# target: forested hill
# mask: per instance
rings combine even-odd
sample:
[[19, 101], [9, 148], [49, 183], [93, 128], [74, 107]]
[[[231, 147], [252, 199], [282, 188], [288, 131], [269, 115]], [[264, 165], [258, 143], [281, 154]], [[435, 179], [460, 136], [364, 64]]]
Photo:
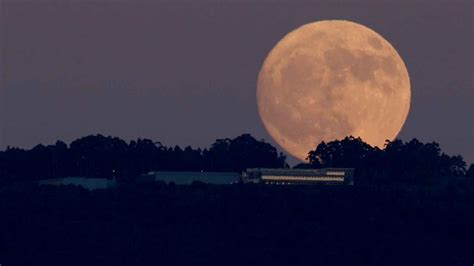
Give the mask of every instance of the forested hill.
[[70, 176], [77, 176], [111, 178], [115, 177], [120, 181], [130, 181], [139, 175], [153, 170], [176, 171], [231, 171], [239, 173], [250, 167], [260, 167], [279, 168], [288, 167], [286, 163], [286, 157], [270, 144], [263, 141], [259, 141], [248, 134], [244, 134], [233, 139], [226, 138], [217, 140], [207, 149], [194, 149], [188, 146], [183, 149], [178, 146], [172, 147], [167, 147], [158, 142], [147, 139], [139, 139], [128, 143], [118, 138], [99, 135], [84, 137], [74, 141], [69, 146], [60, 140], [54, 145], [39, 145], [30, 150], [26, 150], [15, 148], [9, 148], [5, 151], [0, 152], [0, 182], [9, 183], [16, 181], [25, 181]]
[[[128, 142], [115, 137], [107, 137], [100, 135], [83, 137], [69, 144], [59, 141], [53, 145], [39, 145], [29, 150], [8, 147], [5, 151], [0, 151], [0, 185], [18, 182], [70, 176], [115, 178], [120, 182], [132, 182], [138, 175], [152, 171], [219, 171], [240, 173], [248, 168], [260, 167], [269, 168], [283, 168], [288, 167], [285, 156], [270, 144], [262, 140], [257, 140], [249, 134], [244, 134], [233, 139], [227, 138], [216, 140], [209, 148], [203, 149], [189, 147], [167, 147], [158, 142], [147, 139], [140, 139]], [[399, 140], [387, 143], [383, 149], [372, 147], [358, 138], [348, 137], [343, 139], [320, 144], [312, 150], [308, 151], [308, 163], [296, 167], [316, 168], [327, 167], [348, 167], [355, 168], [356, 182], [360, 184], [388, 184], [395, 183], [424, 184], [438, 182], [441, 178], [465, 176], [474, 177], [474, 169], [472, 165], [468, 168], [461, 156], [451, 156], [443, 153], [437, 143], [422, 143], [415, 139], [405, 143]]]

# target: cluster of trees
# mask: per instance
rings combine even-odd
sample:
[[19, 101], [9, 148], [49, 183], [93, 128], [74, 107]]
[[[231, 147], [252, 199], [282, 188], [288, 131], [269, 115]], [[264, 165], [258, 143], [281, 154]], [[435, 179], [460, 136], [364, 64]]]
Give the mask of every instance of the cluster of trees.
[[[11, 148], [0, 152], [0, 184], [50, 178], [73, 176], [116, 178], [122, 181], [131, 180], [141, 174], [151, 171], [216, 171], [241, 172], [248, 168], [256, 167], [283, 168], [288, 167], [285, 156], [269, 143], [257, 140], [249, 134], [244, 134], [233, 139], [226, 138], [216, 140], [209, 149], [194, 149], [189, 146], [183, 149], [178, 146], [168, 147], [148, 139], [139, 139], [128, 143], [118, 138], [97, 135], [84, 137], [74, 141], [69, 146], [60, 140], [54, 145], [39, 145], [30, 150]], [[400, 140], [388, 141], [383, 149], [375, 148], [363, 142], [360, 138], [348, 137], [340, 140], [319, 144], [316, 149], [308, 153], [309, 163], [296, 166], [297, 168], [346, 167], [356, 168], [357, 183], [413, 183], [437, 180], [443, 177], [474, 176], [474, 166], [466, 170], [466, 165], [461, 156], [449, 156], [443, 153], [437, 143], [422, 143], [415, 139], [405, 143]]]
[[153, 170], [186, 171], [229, 171], [240, 172], [249, 167], [272, 167], [277, 168], [286, 167], [286, 157], [270, 144], [263, 141], [257, 140], [247, 133], [232, 139], [227, 138], [216, 140], [209, 149], [194, 149], [189, 146], [183, 149], [178, 146], [172, 147], [163, 146], [160, 142], [154, 142], [148, 139], [139, 139], [128, 143], [118, 138], [99, 135], [84, 137], [74, 141], [69, 146], [60, 140], [54, 145], [38, 145], [30, 150], [15, 148], [8, 148], [0, 153], [0, 182], [24, 181], [69, 176], [77, 176], [115, 178], [125, 180]]
[[363, 142], [360, 138], [346, 137], [345, 139], [319, 144], [315, 150], [309, 152], [308, 156], [309, 164], [298, 166], [302, 167], [318, 168], [323, 167], [347, 167], [356, 168], [357, 183], [421, 183], [432, 182], [444, 178], [449, 177], [472, 176], [474, 170], [472, 165], [466, 171], [466, 164], [461, 156], [449, 156], [442, 152], [438, 144], [434, 142], [425, 144], [415, 139], [405, 143], [401, 140], [387, 141], [383, 150]]

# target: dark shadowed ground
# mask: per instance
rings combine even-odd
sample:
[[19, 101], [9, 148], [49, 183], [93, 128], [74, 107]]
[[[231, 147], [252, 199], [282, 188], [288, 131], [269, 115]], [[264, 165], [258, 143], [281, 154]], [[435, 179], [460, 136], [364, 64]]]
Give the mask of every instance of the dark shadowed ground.
[[75, 187], [59, 187], [24, 185], [6, 187], [0, 190], [0, 256], [2, 265], [240, 265], [450, 265], [470, 265], [474, 260], [473, 245], [474, 227], [474, 185], [463, 181], [439, 189], [415, 187], [381, 187], [358, 186], [350, 187], [238, 185], [214, 186], [197, 183], [187, 187], [159, 184], [148, 186], [128, 185], [109, 190], [89, 191]]

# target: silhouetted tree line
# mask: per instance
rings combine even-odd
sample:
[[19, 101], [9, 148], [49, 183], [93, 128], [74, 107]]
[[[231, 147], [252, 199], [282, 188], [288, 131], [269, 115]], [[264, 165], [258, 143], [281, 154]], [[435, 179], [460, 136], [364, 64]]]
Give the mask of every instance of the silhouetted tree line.
[[[209, 149], [194, 149], [189, 146], [183, 149], [178, 146], [168, 147], [148, 139], [139, 139], [128, 143], [118, 138], [99, 135], [84, 137], [74, 141], [69, 146], [60, 140], [54, 145], [38, 145], [30, 150], [11, 148], [0, 152], [0, 182], [5, 183], [71, 176], [116, 178], [120, 181], [133, 180], [136, 176], [152, 171], [218, 171], [241, 172], [248, 168], [257, 167], [280, 168], [288, 167], [285, 156], [269, 143], [257, 140], [247, 133], [232, 139], [217, 139]], [[309, 163], [296, 166], [296, 168], [347, 167], [356, 168], [356, 180], [357, 184], [406, 183], [422, 183], [439, 181], [443, 177], [474, 176], [473, 166], [466, 170], [466, 165], [461, 156], [449, 156], [442, 152], [437, 142], [423, 144], [416, 139], [405, 143], [400, 140], [388, 141], [383, 149], [375, 148], [363, 142], [360, 138], [347, 137], [342, 140], [319, 144], [315, 150], [309, 152], [308, 157]]]
[[310, 163], [306, 165], [300, 165], [299, 168], [342, 167], [350, 167], [356, 169], [357, 182], [360, 184], [368, 183], [372, 184], [389, 183], [426, 183], [435, 182], [442, 178], [451, 177], [472, 176], [473, 165], [466, 172], [466, 164], [461, 156], [450, 156], [442, 152], [438, 143], [422, 143], [416, 139], [404, 143], [402, 140], [387, 141], [383, 149], [371, 146], [364, 142], [359, 138], [347, 137], [343, 139], [319, 144], [315, 150], [309, 152], [308, 157]]
[[286, 167], [286, 157], [270, 144], [263, 141], [257, 140], [247, 133], [232, 139], [227, 138], [216, 140], [209, 149], [194, 149], [189, 146], [183, 149], [178, 146], [168, 147], [148, 139], [139, 139], [128, 143], [116, 137], [106, 137], [101, 135], [89, 136], [73, 141], [69, 146], [60, 140], [54, 145], [38, 145], [30, 150], [15, 148], [8, 148], [0, 153], [0, 179], [3, 183], [71, 176], [116, 178], [121, 181], [133, 178], [141, 174], [156, 170], [183, 171], [228, 171], [239, 172], [251, 167], [266, 167], [277, 168]]

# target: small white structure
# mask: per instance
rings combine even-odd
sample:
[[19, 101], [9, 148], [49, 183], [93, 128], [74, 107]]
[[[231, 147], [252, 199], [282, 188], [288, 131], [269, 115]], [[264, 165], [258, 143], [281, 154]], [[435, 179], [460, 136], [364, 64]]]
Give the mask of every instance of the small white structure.
[[117, 183], [115, 179], [98, 178], [76, 177], [64, 177], [66, 178], [47, 179], [38, 181], [38, 185], [55, 185], [53, 186], [69, 185], [80, 186], [86, 189], [90, 190], [101, 189], [105, 189], [117, 186]]

